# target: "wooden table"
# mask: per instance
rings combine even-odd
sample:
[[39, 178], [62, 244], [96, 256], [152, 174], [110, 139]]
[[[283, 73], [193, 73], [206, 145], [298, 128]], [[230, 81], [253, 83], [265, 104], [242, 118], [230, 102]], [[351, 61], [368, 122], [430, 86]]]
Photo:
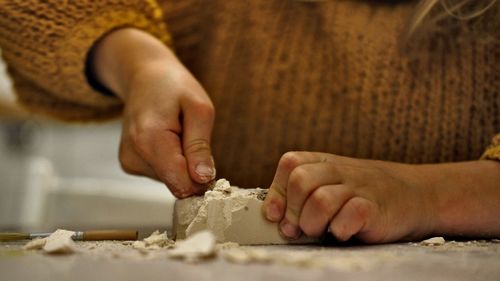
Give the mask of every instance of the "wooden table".
[[385, 280], [500, 280], [500, 240], [448, 242], [440, 246], [427, 246], [417, 243], [405, 243], [381, 245], [340, 245], [320, 246], [316, 245], [300, 246], [253, 246], [249, 249], [261, 249], [277, 256], [289, 256], [312, 255], [313, 259], [327, 261], [326, 265], [285, 264], [276, 261], [259, 263], [235, 264], [223, 258], [223, 252], [210, 259], [196, 263], [174, 260], [166, 257], [166, 249], [157, 250], [143, 254], [127, 243], [115, 242], [77, 242], [78, 252], [70, 255], [50, 256], [37, 251], [22, 251], [23, 242], [0, 243], [0, 280], [83, 280], [140, 280], [250, 280]]

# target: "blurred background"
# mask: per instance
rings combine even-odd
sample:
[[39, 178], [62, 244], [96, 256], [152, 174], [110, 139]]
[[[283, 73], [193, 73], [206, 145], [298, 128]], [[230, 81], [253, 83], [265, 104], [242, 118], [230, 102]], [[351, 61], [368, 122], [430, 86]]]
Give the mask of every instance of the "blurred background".
[[126, 175], [120, 168], [117, 154], [121, 128], [119, 121], [91, 125], [67, 124], [30, 116], [16, 106], [11, 82], [7, 74], [4, 62], [0, 60], [0, 231], [50, 231], [60, 228], [76, 230], [95, 229], [128, 228], [146, 231], [171, 228], [174, 198], [163, 184], [144, 178]]

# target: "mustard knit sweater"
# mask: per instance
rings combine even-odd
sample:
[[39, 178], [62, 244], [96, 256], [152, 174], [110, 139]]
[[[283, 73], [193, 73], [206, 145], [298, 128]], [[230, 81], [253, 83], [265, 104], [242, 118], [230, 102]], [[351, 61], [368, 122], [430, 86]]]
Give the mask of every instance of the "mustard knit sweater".
[[[119, 115], [123, 106], [117, 98], [99, 93], [89, 85], [85, 70], [86, 57], [93, 44], [106, 33], [114, 29], [127, 26], [145, 30], [169, 45], [171, 35], [179, 56], [205, 87], [215, 104], [217, 115], [213, 138], [213, 145], [219, 176], [226, 177], [243, 186], [267, 185], [271, 180], [280, 154], [290, 150], [305, 150], [329, 152], [348, 156], [414, 163], [428, 163], [469, 160], [482, 158], [500, 160], [500, 135], [491, 140], [500, 130], [500, 102], [497, 40], [479, 43], [472, 40], [460, 40], [456, 34], [436, 35], [408, 52], [400, 52], [400, 37], [413, 10], [413, 1], [338, 1], [306, 2], [283, 0], [230, 1], [224, 0], [197, 1], [193, 0], [155, 2], [134, 0], [80, 1], [26, 1], [0, 0], [0, 46], [13, 78], [19, 102], [31, 110], [69, 121], [101, 120]], [[170, 30], [169, 34], [162, 13], [162, 8]]]

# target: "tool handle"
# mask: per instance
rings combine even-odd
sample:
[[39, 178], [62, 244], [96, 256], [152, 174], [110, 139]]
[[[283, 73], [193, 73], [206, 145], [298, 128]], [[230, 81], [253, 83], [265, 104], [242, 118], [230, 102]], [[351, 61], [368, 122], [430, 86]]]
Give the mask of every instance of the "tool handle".
[[97, 230], [95, 231], [87, 231], [83, 232], [83, 239], [81, 239], [85, 241], [108, 240], [137, 240], [138, 236], [138, 231], [134, 230]]

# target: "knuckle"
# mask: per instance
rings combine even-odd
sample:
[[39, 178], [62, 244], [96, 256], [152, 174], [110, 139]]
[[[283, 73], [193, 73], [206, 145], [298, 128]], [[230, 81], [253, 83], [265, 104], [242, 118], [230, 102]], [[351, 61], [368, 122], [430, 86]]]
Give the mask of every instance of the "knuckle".
[[123, 171], [129, 174], [133, 174], [135, 175], [139, 174], [137, 167], [135, 167], [129, 157], [125, 156], [127, 155], [120, 154], [119, 158], [119, 162], [121, 167]]
[[291, 171], [300, 165], [300, 160], [299, 153], [297, 152], [286, 152], [281, 158], [279, 162], [279, 166]]
[[191, 105], [194, 111], [197, 115], [198, 116], [206, 120], [213, 120], [215, 116], [215, 109], [211, 101], [207, 99], [208, 100], [202, 99], [197, 99], [192, 101]]
[[288, 187], [290, 191], [299, 195], [303, 195], [305, 191], [308, 180], [310, 176], [309, 172], [304, 168], [299, 166], [292, 171], [289, 178], [289, 187]]
[[318, 209], [320, 213], [324, 213], [326, 214], [331, 211], [330, 210], [332, 202], [330, 202], [329, 198], [329, 194], [323, 189], [320, 188], [313, 192], [314, 193], [310, 196], [310, 200], [312, 201], [313, 206], [314, 206]]
[[128, 137], [132, 146], [139, 152], [144, 150], [148, 146], [147, 143], [148, 135], [149, 135], [156, 130], [156, 125], [151, 121], [147, 118], [138, 118], [134, 125], [128, 134]]
[[359, 199], [360, 200], [353, 199], [351, 202], [351, 208], [353, 209], [353, 213], [356, 217], [360, 219], [364, 219], [367, 218], [370, 212], [370, 205], [366, 201]]
[[274, 183], [272, 183], [266, 198], [269, 197], [271, 201], [271, 199], [284, 200], [281, 198], [286, 198], [286, 192], [285, 187], [282, 186]]
[[137, 135], [141, 135], [149, 132], [153, 130], [157, 127], [157, 123], [153, 117], [148, 114], [143, 113], [136, 116], [134, 122], [133, 131], [132, 133]]
[[205, 139], [199, 138], [200, 139], [196, 139], [189, 141], [189, 142], [184, 149], [186, 154], [203, 153], [210, 153], [211, 150], [209, 141]]
[[124, 162], [120, 162], [122, 170], [126, 173], [129, 174], [135, 175], [139, 174], [138, 171], [131, 166]]

